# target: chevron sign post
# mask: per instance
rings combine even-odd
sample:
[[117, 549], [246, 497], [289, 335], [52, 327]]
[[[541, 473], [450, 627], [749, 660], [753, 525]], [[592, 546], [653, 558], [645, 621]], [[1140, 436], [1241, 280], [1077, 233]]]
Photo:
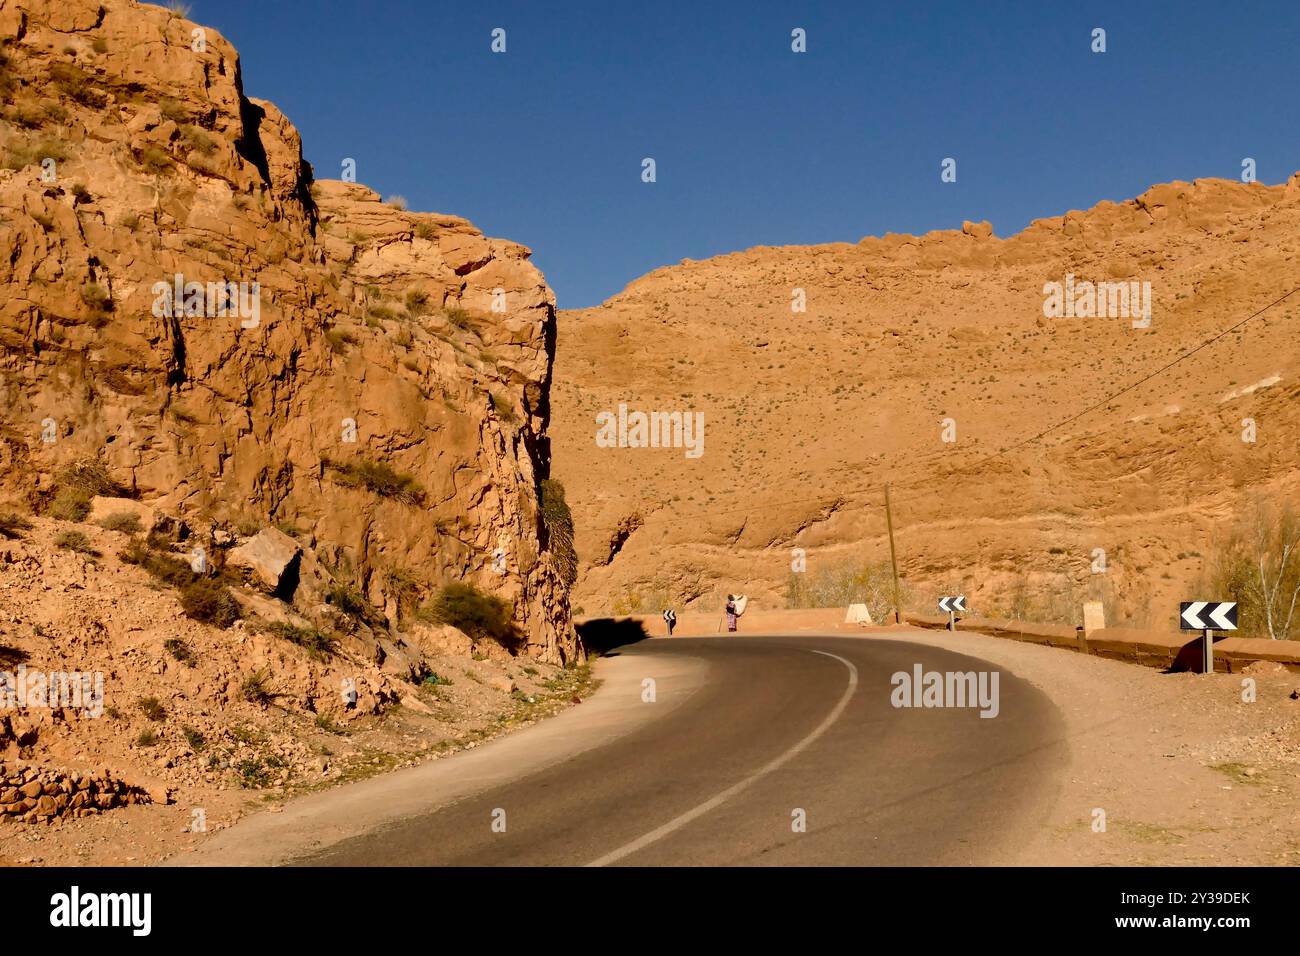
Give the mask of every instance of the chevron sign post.
[[941, 611], [948, 613], [949, 617], [948, 630], [955, 631], [956, 619], [956, 611], [966, 612], [965, 597], [962, 595], [951, 597], [943, 597], [939, 598], [938, 604]]
[[1199, 630], [1203, 632], [1202, 643], [1202, 664], [1204, 673], [1212, 673], [1214, 669], [1213, 660], [1213, 629], [1232, 631], [1237, 630], [1238, 608], [1236, 602], [1215, 602], [1193, 601], [1180, 603], [1180, 629], [1185, 630]]

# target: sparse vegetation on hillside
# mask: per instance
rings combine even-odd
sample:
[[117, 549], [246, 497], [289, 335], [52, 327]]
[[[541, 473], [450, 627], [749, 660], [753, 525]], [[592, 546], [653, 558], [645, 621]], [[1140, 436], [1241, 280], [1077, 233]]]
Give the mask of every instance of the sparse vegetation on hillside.
[[32, 526], [31, 522], [16, 512], [5, 512], [0, 514], [0, 537], [12, 540], [20, 539], [24, 532], [31, 530]]
[[578, 560], [574, 545], [574, 523], [572, 513], [565, 497], [565, 491], [561, 482], [555, 479], [544, 479], [540, 484], [540, 505], [542, 517], [547, 532], [549, 548], [565, 586], [571, 586], [577, 578]]
[[12, 142], [5, 150], [2, 164], [5, 169], [19, 170], [48, 158], [61, 163], [69, 157], [67, 147], [61, 142], [52, 138], [42, 138], [35, 141], [22, 141]]
[[114, 480], [103, 463], [92, 459], [86, 459], [72, 464], [57, 474], [55, 480], [55, 492], [46, 510], [50, 516], [60, 520], [78, 522], [84, 520], [89, 513], [91, 500], [96, 496], [129, 497], [129, 491]]
[[[818, 565], [801, 572], [790, 571], [786, 588], [786, 606], [792, 608], [844, 607], [853, 603], [865, 603], [874, 623], [882, 623], [893, 609], [893, 573], [889, 561], [861, 562], [849, 559], [830, 564]], [[913, 590], [906, 580], [899, 580], [900, 599], [904, 607], [908, 607], [913, 599]]]
[[468, 312], [458, 307], [444, 309], [444, 315], [450, 324], [462, 330], [466, 330], [472, 327], [472, 319]]
[[418, 288], [411, 288], [406, 293], [404, 299], [406, 310], [413, 316], [420, 316], [426, 314], [429, 308], [429, 296], [427, 292]]
[[355, 620], [370, 627], [381, 628], [387, 625], [382, 614], [376, 609], [359, 589], [348, 583], [336, 582], [327, 589], [325, 596], [326, 603], [334, 607]]
[[509, 402], [497, 393], [490, 393], [490, 398], [492, 406], [496, 414], [503, 420], [509, 423], [513, 423], [516, 419], [516, 414], [514, 409]]
[[273, 622], [267, 628], [274, 635], [304, 648], [313, 659], [322, 660], [326, 659], [334, 653], [337, 645], [337, 639], [332, 635], [317, 628], [296, 626], [286, 622]]
[[62, 531], [56, 536], [54, 542], [57, 547], [89, 556], [97, 556], [98, 553], [84, 533], [76, 530]]
[[328, 470], [332, 472], [337, 483], [351, 487], [363, 487], [378, 495], [414, 505], [422, 502], [424, 494], [423, 489], [412, 476], [398, 472], [386, 463], [359, 459], [344, 462], [323, 457], [322, 462]]
[[1260, 499], [1247, 506], [1228, 533], [1215, 536], [1216, 548], [1208, 557], [1196, 595], [1203, 600], [1238, 602], [1238, 635], [1244, 637], [1265, 637], [1279, 640], [1300, 638], [1300, 518], [1291, 502], [1273, 504]]
[[644, 588], [638, 587], [630, 588], [614, 599], [611, 609], [615, 615], [660, 614], [672, 604], [672, 598], [667, 588], [656, 583]]
[[513, 622], [513, 609], [506, 601], [489, 594], [485, 594], [466, 582], [451, 582], [443, 588], [421, 612], [421, 616], [430, 621], [454, 626], [476, 640], [490, 639], [508, 649], [514, 649], [522, 639]]
[[184, 613], [190, 618], [221, 628], [227, 628], [242, 617], [242, 612], [228, 589], [229, 582], [219, 575], [196, 573], [187, 562], [135, 539], [117, 556], [121, 561], [141, 567], [158, 581], [176, 589]]

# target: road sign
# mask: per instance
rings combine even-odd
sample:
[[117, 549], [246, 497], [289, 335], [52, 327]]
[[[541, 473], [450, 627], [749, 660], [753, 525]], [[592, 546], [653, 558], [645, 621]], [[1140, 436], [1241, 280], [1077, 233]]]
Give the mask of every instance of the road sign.
[[1185, 630], [1205, 630], [1210, 629], [1237, 630], [1238, 608], [1236, 602], [1215, 602], [1193, 601], [1180, 603], [1180, 629]]
[[941, 611], [948, 613], [966, 610], [964, 596], [946, 597], [939, 598], [938, 604]]

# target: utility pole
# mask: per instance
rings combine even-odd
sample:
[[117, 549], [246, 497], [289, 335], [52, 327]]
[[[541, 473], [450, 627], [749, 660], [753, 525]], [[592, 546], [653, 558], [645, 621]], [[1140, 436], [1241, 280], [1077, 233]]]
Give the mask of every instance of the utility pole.
[[885, 501], [891, 560], [893, 575], [893, 591], [896, 623], [901, 624], [902, 620], [900, 597], [900, 589], [892, 517], [892, 509], [890, 493], [890, 485], [887, 481], [885, 485]]

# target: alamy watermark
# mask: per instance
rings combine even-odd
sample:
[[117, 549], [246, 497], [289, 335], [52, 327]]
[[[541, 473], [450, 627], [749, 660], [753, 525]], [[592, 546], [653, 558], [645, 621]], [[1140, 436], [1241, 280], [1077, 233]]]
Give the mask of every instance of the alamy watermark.
[[1043, 285], [1044, 300], [1043, 315], [1047, 318], [1131, 318], [1134, 329], [1150, 327], [1152, 312], [1151, 282], [1147, 281], [1092, 282], [1085, 280], [1076, 282], [1074, 274], [1065, 275], [1064, 282], [1049, 281]]
[[151, 291], [156, 296], [152, 309], [153, 315], [158, 318], [187, 317], [239, 317], [241, 329], [256, 329], [260, 323], [260, 283], [222, 281], [205, 283], [185, 280], [184, 275], [177, 273], [171, 283], [161, 280], [152, 286]]
[[980, 708], [980, 718], [995, 718], [1000, 711], [999, 694], [1000, 672], [950, 672], [924, 671], [921, 664], [916, 663], [912, 672], [898, 671], [891, 676], [893, 688], [890, 699], [894, 708]]
[[604, 410], [597, 413], [595, 419], [598, 429], [595, 437], [598, 448], [684, 448], [686, 458], [698, 458], [704, 453], [704, 412], [696, 412], [628, 411], [627, 403], [620, 403], [617, 412]]
[[87, 717], [98, 718], [104, 714], [104, 677], [102, 672], [47, 672], [30, 670], [24, 665], [19, 665], [16, 672], [0, 671], [0, 710], [24, 708], [63, 708], [81, 710]]

